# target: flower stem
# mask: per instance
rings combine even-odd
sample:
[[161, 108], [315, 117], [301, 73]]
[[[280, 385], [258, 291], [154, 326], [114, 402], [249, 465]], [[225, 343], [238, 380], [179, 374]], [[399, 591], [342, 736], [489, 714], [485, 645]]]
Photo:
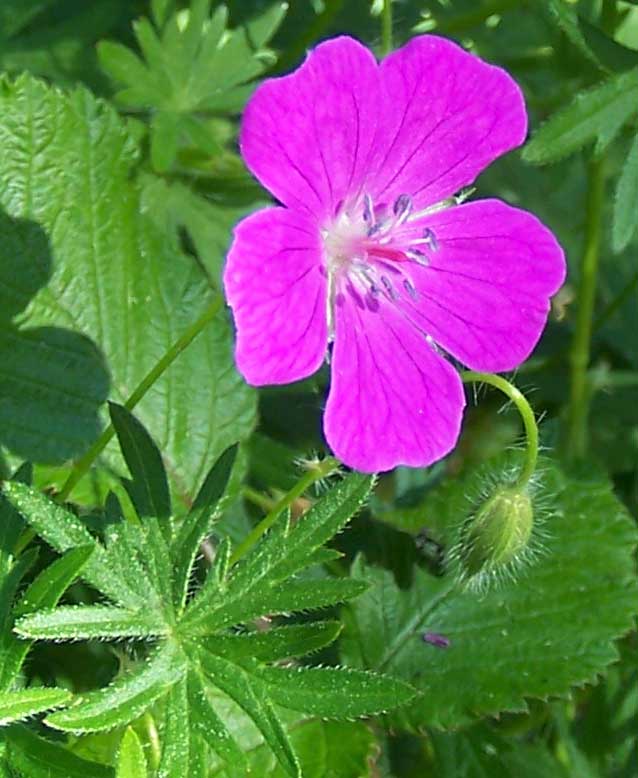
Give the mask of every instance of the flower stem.
[[383, 0], [382, 19], [382, 55], [386, 56], [393, 50], [393, 17], [392, 0]]
[[283, 511], [287, 508], [307, 490], [313, 483], [334, 473], [339, 468], [339, 462], [332, 457], [328, 457], [304, 474], [298, 481], [275, 505], [272, 509], [253, 529], [231, 555], [230, 564], [234, 564], [249, 551], [272, 526]]
[[[129, 411], [133, 409], [168, 368], [217, 314], [223, 306], [223, 296], [217, 294], [204, 312], [180, 337], [169, 349], [142, 380], [124, 404]], [[83, 456], [77, 461], [57, 497], [58, 502], [63, 502], [67, 500], [72, 491], [113, 437], [115, 433], [113, 426], [109, 425]]]
[[590, 352], [602, 231], [602, 215], [605, 191], [604, 160], [594, 159], [589, 163], [586, 211], [586, 221], [585, 244], [577, 299], [578, 303], [575, 328], [570, 351], [570, 395], [567, 416], [566, 443], [566, 455], [572, 460], [582, 458], [586, 452], [587, 438], [587, 420], [589, 408], [590, 393], [587, 374], [590, 358]]
[[500, 390], [515, 404], [523, 422], [526, 438], [526, 452], [525, 461], [514, 486], [521, 488], [525, 487], [534, 473], [537, 465], [539, 445], [539, 437], [538, 428], [533, 410], [524, 395], [512, 384], [501, 376], [471, 371], [465, 371], [460, 374], [464, 383], [486, 383]]

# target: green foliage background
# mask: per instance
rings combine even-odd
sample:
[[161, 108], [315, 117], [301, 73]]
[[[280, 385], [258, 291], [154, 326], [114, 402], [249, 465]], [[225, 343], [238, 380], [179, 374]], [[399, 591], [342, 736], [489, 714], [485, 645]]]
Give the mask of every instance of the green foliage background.
[[[0, 9], [0, 417], [0, 778], [238, 778], [245, 776], [324, 778], [554, 778], [638, 777], [638, 583], [635, 558], [638, 485], [638, 3], [620, 0], [228, 0], [3, 0]], [[319, 429], [328, 371], [293, 386], [253, 390], [234, 370], [232, 322], [219, 293], [220, 275], [234, 222], [269, 200], [241, 163], [235, 144], [240, 113], [260, 79], [290, 71], [319, 40], [341, 33], [357, 36], [380, 54], [425, 31], [445, 35], [511, 72], [525, 90], [532, 134], [527, 146], [493, 165], [477, 182], [479, 196], [495, 195], [536, 213], [553, 229], [567, 252], [570, 272], [540, 346], [513, 379], [535, 405], [545, 451], [531, 489], [537, 523], [528, 564], [492, 586], [466, 587], [446, 559], [485, 488], [510, 480], [521, 464], [519, 415], [493, 391], [476, 390], [456, 452], [429, 470], [398, 469], [378, 480], [342, 470], [327, 454]]]

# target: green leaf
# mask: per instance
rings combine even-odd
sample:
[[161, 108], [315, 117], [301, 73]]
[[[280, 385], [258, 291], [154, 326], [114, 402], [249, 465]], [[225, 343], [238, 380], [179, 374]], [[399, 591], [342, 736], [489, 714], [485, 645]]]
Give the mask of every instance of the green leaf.
[[[299, 760], [304, 778], [372, 778], [379, 774], [377, 763], [380, 747], [370, 729], [365, 724], [358, 722], [338, 722], [313, 720], [299, 721], [291, 730], [291, 740]], [[287, 774], [275, 761], [270, 751], [263, 745], [251, 750], [250, 757], [250, 769], [255, 775], [273, 778], [285, 778]], [[221, 774], [226, 778], [231, 775], [227, 770]]]
[[206, 586], [186, 611], [185, 622], [192, 629], [203, 622], [207, 632], [265, 614], [326, 605], [328, 597], [333, 597], [332, 604], [359, 592], [358, 583], [350, 581], [290, 582], [289, 578], [313, 562], [313, 554], [340, 530], [367, 499], [374, 479], [369, 476], [353, 473], [332, 489], [320, 500], [290, 530], [287, 523], [280, 521], [256, 547], [231, 570], [226, 587]]
[[[140, 153], [126, 123], [110, 108], [83, 90], [66, 95], [26, 76], [13, 83], [5, 83], [0, 92], [0, 205], [12, 219], [25, 219], [40, 225], [50, 242], [51, 274], [21, 315], [21, 329], [55, 326], [91, 339], [104, 355], [111, 377], [110, 399], [122, 405], [140, 382], [211, 303], [208, 276], [193, 259], [182, 251], [176, 241], [141, 211], [140, 190], [134, 174]], [[231, 444], [247, 436], [253, 426], [256, 395], [240, 378], [233, 366], [231, 329], [224, 311], [216, 316], [154, 385], [136, 408], [136, 415], [160, 447], [171, 483], [173, 503], [188, 503], [212, 462]], [[78, 445], [75, 424], [58, 424], [55, 435], [57, 445]], [[42, 435], [40, 421], [21, 413], [13, 416], [10, 424], [29, 427], [35, 420], [37, 433]], [[121, 471], [125, 470], [116, 444], [105, 452], [105, 459]], [[47, 257], [31, 256], [30, 263], [45, 262]], [[76, 388], [89, 404], [93, 402], [77, 384]], [[62, 202], [73, 203], [73, 207], [60, 209]]]
[[52, 610], [42, 610], [17, 620], [15, 628], [16, 632], [25, 637], [42, 640], [60, 640], [142, 638], [156, 637], [168, 634], [169, 627], [151, 613], [140, 611], [129, 611], [125, 609], [99, 605], [91, 606], [61, 606]]
[[[349, 664], [384, 671], [412, 683], [424, 694], [396, 719], [402, 724], [416, 729], [426, 725], [455, 727], [478, 715], [491, 715], [503, 711], [525, 710], [526, 698], [565, 694], [572, 687], [592, 680], [618, 657], [613, 641], [632, 628], [638, 604], [638, 592], [633, 555], [636, 527], [606, 481], [595, 475], [568, 480], [549, 459], [542, 461], [541, 470], [547, 518], [543, 526], [543, 550], [518, 581], [510, 581], [481, 595], [459, 587], [449, 575], [438, 579], [416, 568], [411, 589], [400, 590], [389, 572], [356, 562], [353, 573], [368, 580], [372, 587], [347, 609], [342, 655]], [[450, 525], [459, 524], [464, 517], [455, 508], [466, 505], [467, 484], [456, 481], [433, 508], [445, 514]], [[443, 649], [422, 638], [427, 632], [444, 636], [450, 644]]]
[[638, 52], [621, 45], [579, 15], [576, 6], [567, 3], [562, 0], [543, 0], [542, 9], [550, 21], [561, 29], [569, 40], [584, 57], [599, 68], [610, 70], [624, 70], [638, 65]]
[[133, 480], [126, 486], [139, 517], [153, 517], [166, 521], [171, 514], [171, 503], [166, 473], [159, 450], [147, 431], [134, 415], [124, 407], [115, 403], [108, 403], [111, 421], [116, 432], [122, 453]]
[[24, 726], [16, 725], [8, 730], [6, 736], [8, 744], [8, 759], [10, 766], [20, 774], [32, 778], [89, 778], [113, 778], [113, 769], [92, 761], [88, 761], [77, 756], [58, 744], [41, 738]]
[[158, 649], [148, 660], [119, 678], [109, 687], [84, 695], [71, 707], [53, 714], [46, 719], [46, 723], [53, 728], [79, 733], [104, 731], [130, 723], [144, 712], [150, 705], [161, 697], [177, 682], [184, 676], [185, 670], [183, 659], [177, 650], [168, 643]]
[[[33, 612], [39, 608], [51, 608], [56, 605], [68, 587], [82, 571], [93, 551], [92, 546], [81, 546], [68, 552], [40, 573], [28, 587], [13, 610], [13, 615], [18, 616]], [[0, 668], [0, 689], [9, 689], [15, 681], [32, 644], [31, 641], [19, 640], [12, 633], [6, 632], [0, 638], [0, 654], [2, 658], [2, 664]]]
[[202, 669], [213, 684], [219, 688], [232, 699], [248, 714], [259, 730], [287, 774], [293, 778], [300, 778], [299, 766], [288, 736], [280, 720], [268, 699], [253, 678], [240, 666], [202, 650], [199, 655]]
[[228, 484], [237, 453], [237, 446], [232, 446], [224, 452], [208, 473], [197, 495], [190, 511], [184, 520], [173, 542], [172, 553], [174, 560], [173, 582], [175, 606], [181, 610], [184, 606], [193, 565], [202, 541], [208, 536], [217, 511], [221, 509], [221, 501]]
[[615, 252], [620, 252], [629, 244], [635, 232], [638, 221], [638, 133], [633, 139], [627, 160], [621, 170], [615, 194], [612, 230], [612, 244]]
[[523, 151], [523, 160], [537, 164], [544, 164], [556, 161], [578, 150], [592, 141], [597, 140], [596, 151], [600, 152], [613, 140], [623, 126], [638, 110], [638, 68], [612, 77], [600, 85], [577, 95], [573, 102], [546, 121], [534, 135]]
[[38, 687], [5, 692], [0, 693], [0, 727], [11, 723], [25, 719], [42, 712], [65, 704], [72, 698], [71, 693], [63, 689]]
[[167, 694], [164, 724], [161, 741], [161, 757], [158, 769], [158, 778], [183, 778], [190, 775], [191, 735], [190, 712], [188, 703], [187, 682], [184, 678], [174, 685]]
[[125, 732], [120, 745], [117, 758], [115, 778], [147, 778], [147, 763], [141, 743], [135, 731], [129, 727]]
[[208, 650], [218, 655], [233, 658], [249, 657], [266, 662], [271, 662], [289, 658], [304, 656], [327, 646], [337, 638], [341, 630], [341, 622], [327, 621], [277, 627], [264, 631], [225, 634], [206, 639], [203, 643]]
[[400, 681], [366, 672], [343, 668], [328, 668], [300, 667], [294, 670], [269, 666], [254, 671], [266, 688], [270, 697], [275, 703], [291, 709], [325, 718], [345, 719], [384, 713], [388, 710], [403, 706], [413, 700], [416, 694], [415, 690], [407, 684]]
[[156, 30], [146, 18], [134, 24], [134, 32], [145, 61], [120, 44], [107, 42], [99, 44], [98, 53], [103, 68], [112, 78], [126, 86], [115, 97], [126, 108], [150, 110], [154, 113], [151, 129], [151, 159], [157, 171], [166, 171], [175, 159], [181, 140], [185, 140], [210, 153], [211, 145], [217, 145], [212, 134], [200, 120], [200, 116], [241, 110], [253, 87], [247, 83], [263, 72], [274, 57], [264, 46], [276, 31], [287, 9], [287, 3], [275, 3], [267, 7], [260, 15], [243, 26], [231, 31], [226, 29], [227, 9], [221, 5], [211, 13], [209, 0], [193, 0], [187, 12], [177, 12], [167, 19], [166, 8], [162, 9], [161, 18], [166, 23], [162, 31]]
[[188, 705], [192, 715], [193, 731], [200, 733], [209, 745], [226, 764], [226, 771], [234, 778], [240, 778], [247, 773], [247, 758], [231, 734], [211, 703], [198, 672], [190, 671], [188, 681]]
[[55, 549], [61, 553], [77, 547], [92, 548], [93, 552], [83, 568], [82, 577], [116, 602], [133, 607], [143, 604], [138, 597], [111, 568], [110, 561], [105, 549], [95, 540], [77, 517], [54, 503], [38, 491], [19, 483], [8, 482], [4, 486], [5, 495], [25, 519], [41, 537]]

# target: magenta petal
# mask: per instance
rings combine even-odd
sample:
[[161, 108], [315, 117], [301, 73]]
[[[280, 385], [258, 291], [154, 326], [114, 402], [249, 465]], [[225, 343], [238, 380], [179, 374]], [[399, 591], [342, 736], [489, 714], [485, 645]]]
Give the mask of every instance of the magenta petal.
[[540, 337], [549, 313], [549, 298], [559, 289], [565, 278], [565, 262], [563, 252], [552, 233], [532, 214], [509, 206], [497, 200], [485, 200], [466, 204], [433, 214], [414, 226], [414, 230], [428, 226], [437, 238], [438, 250], [428, 252], [428, 267], [412, 266], [411, 273], [419, 298], [405, 312], [444, 349], [474, 370], [494, 372], [514, 369], [529, 356]]
[[431, 35], [416, 38], [384, 60], [380, 69], [385, 105], [382, 115], [384, 124], [378, 139], [370, 194], [378, 201], [392, 202], [402, 193], [411, 194], [417, 207], [425, 207], [449, 197], [473, 182], [479, 173], [495, 159], [523, 142], [526, 135], [527, 121], [523, 95], [513, 79], [502, 69], [489, 65], [450, 41]]
[[348, 37], [340, 37], [321, 44], [311, 51], [303, 65], [290, 75], [265, 81], [256, 91], [244, 113], [240, 138], [242, 156], [254, 175], [285, 205], [314, 213], [320, 220], [333, 215], [340, 203], [359, 188], [368, 168], [378, 109], [378, 66], [371, 52], [358, 42]]
[[460, 379], [453, 367], [437, 354], [418, 330], [410, 324], [396, 307], [366, 297], [365, 301], [349, 286], [338, 298], [336, 308], [336, 329], [332, 363], [332, 380], [324, 421], [326, 438], [337, 457], [347, 465], [365, 472], [386, 471], [398, 465], [425, 466], [441, 458], [453, 448], [458, 438], [465, 399]]
[[316, 371], [324, 358], [327, 346], [327, 282], [322, 261], [322, 245], [318, 229], [308, 217], [283, 208], [268, 208], [257, 212], [240, 222], [235, 229], [235, 237], [228, 256], [224, 277], [226, 297], [233, 310], [237, 330], [236, 357], [237, 366], [248, 382], [255, 385], [288, 383], [304, 378]]

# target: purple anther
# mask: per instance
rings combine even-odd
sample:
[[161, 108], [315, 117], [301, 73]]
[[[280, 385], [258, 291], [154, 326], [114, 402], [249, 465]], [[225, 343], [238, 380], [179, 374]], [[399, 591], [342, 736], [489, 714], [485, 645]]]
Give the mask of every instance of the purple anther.
[[412, 248], [406, 251], [406, 256], [421, 265], [426, 266], [428, 265], [428, 258], [425, 253], [418, 249]]
[[414, 301], [418, 299], [418, 292], [409, 279], [405, 278], [403, 282], [403, 285], [406, 291]]
[[391, 298], [391, 299], [396, 300], [398, 296], [394, 287], [391, 282], [387, 277], [388, 276], [383, 275], [380, 279], [387, 293]]
[[412, 202], [410, 197], [405, 194], [401, 194], [395, 201], [393, 205], [393, 212], [396, 217], [400, 218], [405, 215], [411, 210]]
[[431, 228], [426, 228], [423, 233], [423, 237], [430, 249], [434, 252], [438, 251], [439, 247], [438, 241], [434, 232]]
[[372, 198], [367, 193], [364, 197], [364, 203], [363, 218], [366, 224], [372, 225], [374, 221], [374, 212]]
[[450, 639], [438, 633], [432, 632], [427, 632], [422, 635], [423, 641], [438, 648], [447, 649], [450, 645]]

